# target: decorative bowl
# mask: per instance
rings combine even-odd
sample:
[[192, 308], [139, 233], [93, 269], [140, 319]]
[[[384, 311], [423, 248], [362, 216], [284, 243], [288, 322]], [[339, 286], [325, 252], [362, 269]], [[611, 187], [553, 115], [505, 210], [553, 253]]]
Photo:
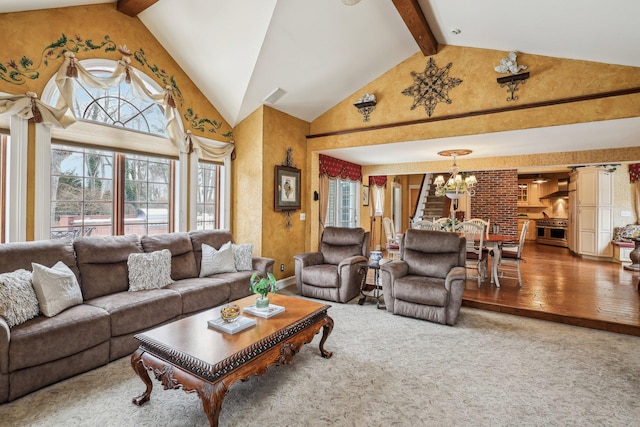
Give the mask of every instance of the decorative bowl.
[[370, 262], [373, 264], [378, 264], [381, 259], [383, 258], [383, 255], [381, 251], [371, 251], [370, 254]]
[[230, 323], [235, 321], [238, 319], [240, 312], [240, 307], [235, 304], [226, 304], [221, 308], [220, 313], [221, 317], [225, 322]]

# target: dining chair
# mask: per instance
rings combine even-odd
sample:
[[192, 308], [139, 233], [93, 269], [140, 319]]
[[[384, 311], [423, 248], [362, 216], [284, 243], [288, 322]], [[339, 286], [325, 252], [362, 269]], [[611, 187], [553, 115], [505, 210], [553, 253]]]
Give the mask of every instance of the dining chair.
[[400, 245], [396, 241], [396, 237], [395, 228], [392, 220], [387, 217], [383, 217], [383, 225], [385, 233], [386, 241], [386, 246], [387, 256], [393, 259], [400, 256]]
[[413, 223], [411, 228], [414, 229], [430, 230], [441, 231], [441, 228], [439, 224], [436, 224], [428, 220], [421, 220]]
[[522, 286], [522, 279], [520, 265], [521, 262], [527, 262], [522, 257], [523, 250], [528, 227], [531, 221], [526, 221], [523, 225], [517, 245], [511, 245], [507, 244], [501, 245], [501, 254], [498, 266], [498, 273], [500, 278], [506, 278], [517, 279], [520, 287]]
[[482, 281], [487, 278], [487, 252], [484, 248], [484, 243], [485, 231], [483, 225], [473, 222], [466, 221], [459, 224], [458, 233], [466, 238], [466, 266], [467, 270], [473, 270], [477, 274], [471, 274], [470, 277], [477, 277], [479, 287]]
[[468, 222], [480, 224], [484, 227], [485, 232], [485, 236], [488, 236], [490, 228], [490, 220], [484, 220], [480, 218], [473, 218], [466, 221]]

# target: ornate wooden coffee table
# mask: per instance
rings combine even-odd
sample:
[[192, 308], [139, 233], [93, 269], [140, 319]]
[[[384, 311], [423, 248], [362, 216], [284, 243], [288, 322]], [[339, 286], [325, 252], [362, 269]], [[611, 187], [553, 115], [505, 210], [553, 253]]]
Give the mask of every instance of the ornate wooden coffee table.
[[[324, 344], [333, 328], [333, 319], [326, 314], [330, 306], [298, 298], [275, 294], [270, 296], [271, 303], [284, 306], [285, 311], [269, 319], [242, 314], [257, 319], [257, 326], [232, 334], [226, 334], [208, 327], [207, 321], [219, 316], [219, 309], [212, 309], [156, 328], [135, 336], [140, 342], [139, 348], [131, 357], [132, 367], [146, 385], [144, 393], [132, 400], [139, 406], [149, 400], [153, 385], [147, 371], [152, 371], [156, 379], [161, 382], [165, 390], [182, 388], [186, 392], [198, 392], [211, 426], [217, 426], [223, 400], [230, 386], [238, 380], [245, 380], [252, 375], [262, 375], [270, 365], [288, 364], [303, 345], [309, 343], [322, 328], [323, 334], [318, 347], [323, 358], [329, 358], [333, 354], [324, 349]], [[256, 296], [250, 296], [235, 302], [242, 308], [254, 303]]]

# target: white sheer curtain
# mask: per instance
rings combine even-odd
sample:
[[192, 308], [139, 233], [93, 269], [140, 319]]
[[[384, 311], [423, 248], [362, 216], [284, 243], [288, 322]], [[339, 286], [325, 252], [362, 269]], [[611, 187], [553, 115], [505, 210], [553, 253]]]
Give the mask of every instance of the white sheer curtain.
[[188, 147], [189, 152], [196, 152], [201, 160], [222, 162], [229, 156], [232, 154], [235, 148], [235, 144], [232, 142], [227, 143], [201, 138], [192, 134], [191, 131], [187, 131], [184, 137], [186, 147]]
[[27, 120], [32, 120], [38, 123], [44, 123], [59, 127], [65, 128], [75, 122], [75, 120], [65, 115], [67, 108], [60, 109], [52, 107], [40, 101], [35, 93], [31, 92], [21, 95], [16, 95], [0, 96], [0, 116], [6, 115], [11, 116], [16, 115]]

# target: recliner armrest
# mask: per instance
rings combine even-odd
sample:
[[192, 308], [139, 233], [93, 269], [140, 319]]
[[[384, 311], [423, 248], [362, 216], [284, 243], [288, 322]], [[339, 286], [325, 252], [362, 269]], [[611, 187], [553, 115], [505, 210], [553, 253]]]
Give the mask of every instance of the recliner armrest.
[[408, 275], [408, 265], [405, 261], [399, 260], [394, 260], [394, 261], [386, 263], [380, 266], [381, 270], [388, 273], [392, 282], [399, 278]]
[[367, 263], [368, 261], [366, 257], [359, 255], [355, 255], [357, 256], [348, 257], [341, 261], [338, 265], [338, 269], [339, 269], [344, 266], [351, 265], [358, 263]]
[[304, 268], [311, 265], [318, 265], [324, 263], [324, 257], [321, 252], [310, 252], [294, 255], [294, 259], [298, 265]]
[[466, 267], [455, 267], [450, 270], [445, 279], [445, 288], [450, 291], [452, 284], [455, 280], [461, 280], [464, 282], [466, 279]]

